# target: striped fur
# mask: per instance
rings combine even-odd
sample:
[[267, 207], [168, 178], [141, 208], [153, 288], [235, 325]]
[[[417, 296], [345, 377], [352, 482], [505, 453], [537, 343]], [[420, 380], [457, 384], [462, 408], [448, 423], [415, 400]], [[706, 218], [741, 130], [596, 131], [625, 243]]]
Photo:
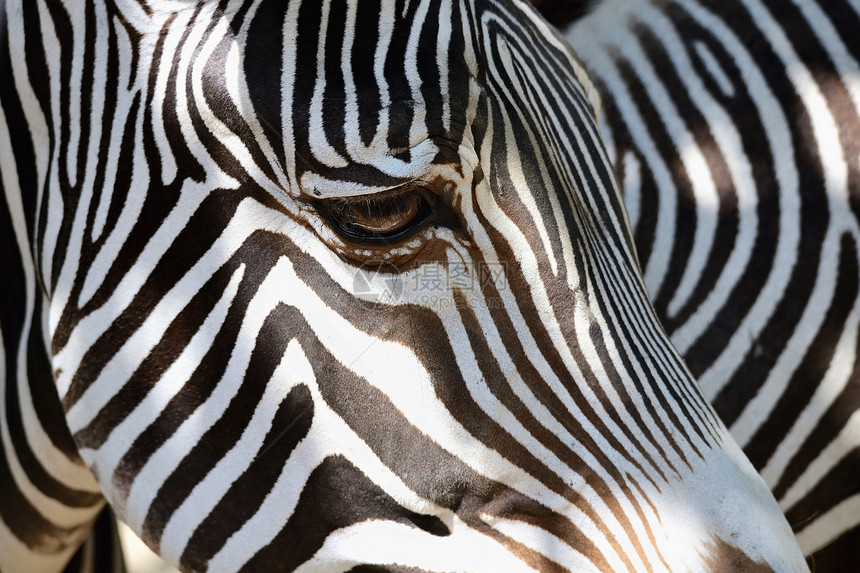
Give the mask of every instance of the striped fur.
[[[0, 501], [0, 567], [4, 571], [56, 571], [76, 546], [106, 498], [118, 515], [167, 560], [189, 571], [347, 570], [362, 564], [398, 570], [543, 571], [805, 570], [804, 561], [774, 500], [702, 396], [658, 323], [638, 272], [622, 202], [592, 115], [595, 99], [580, 65], [560, 39], [525, 2], [424, 0], [375, 2], [249, 0], [205, 2], [119, 0], [78, 4], [6, 1], [5, 39], [0, 47], [4, 284], [12, 285], [3, 307], [3, 484], [13, 494]], [[337, 214], [417, 194], [433, 213], [416, 232], [384, 243], [356, 239]]]
[[857, 199], [860, 192], [860, 4], [856, 0], [771, 2], [763, 0], [731, 2], [605, 0], [586, 17], [566, 29], [566, 37], [583, 58], [601, 92], [606, 110], [604, 130], [620, 177], [647, 286], [663, 324], [722, 419], [772, 489], [816, 571], [851, 571], [860, 561], [860, 425], [857, 347], [860, 318]]

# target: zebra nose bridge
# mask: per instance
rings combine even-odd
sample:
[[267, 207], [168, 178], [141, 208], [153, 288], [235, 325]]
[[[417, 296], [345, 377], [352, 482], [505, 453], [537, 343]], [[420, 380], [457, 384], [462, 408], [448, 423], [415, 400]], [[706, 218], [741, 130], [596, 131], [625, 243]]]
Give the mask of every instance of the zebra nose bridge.
[[693, 570], [716, 571], [807, 571], [807, 567], [785, 518], [765, 485], [737, 446], [726, 435], [726, 439], [717, 446], [702, 451], [703, 455], [692, 462], [681, 475], [668, 481], [666, 485], [652, 501], [660, 510], [660, 535], [666, 545], [698, 565]]
[[[786, 522], [772, 496], [699, 393], [696, 384], [671, 350], [671, 343], [646, 310], [647, 300], [638, 301], [639, 311], [617, 308], [619, 285], [602, 294], [596, 291], [594, 277], [581, 282], [563, 274], [537, 273], [509, 277], [515, 299], [527, 293], [539, 321], [523, 317], [520, 354], [513, 353], [509, 371], [504, 372], [509, 381], [518, 377], [534, 401], [531, 413], [552, 439], [542, 444], [546, 472], [566, 481], [574, 493], [600, 502], [591, 509], [613, 534], [636, 546], [653, 545], [654, 553], [641, 559], [670, 565], [669, 570], [737, 571], [742, 570], [803, 571], [804, 564]], [[598, 468], [603, 473], [598, 480], [582, 478], [584, 472]], [[625, 508], [623, 521], [613, 514], [612, 503]], [[535, 289], [547, 292], [542, 309]], [[551, 442], [561, 436], [564, 443], [559, 450]]]

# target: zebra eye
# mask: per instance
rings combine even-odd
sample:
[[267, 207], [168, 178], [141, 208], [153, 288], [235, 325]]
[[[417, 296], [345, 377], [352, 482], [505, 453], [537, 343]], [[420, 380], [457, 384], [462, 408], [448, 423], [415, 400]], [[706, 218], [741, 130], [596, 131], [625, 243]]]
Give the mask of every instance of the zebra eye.
[[330, 201], [326, 207], [328, 217], [334, 224], [336, 230], [347, 240], [365, 244], [390, 244], [408, 239], [419, 230], [432, 213], [432, 209], [422, 193], [417, 188], [393, 194], [378, 195]]

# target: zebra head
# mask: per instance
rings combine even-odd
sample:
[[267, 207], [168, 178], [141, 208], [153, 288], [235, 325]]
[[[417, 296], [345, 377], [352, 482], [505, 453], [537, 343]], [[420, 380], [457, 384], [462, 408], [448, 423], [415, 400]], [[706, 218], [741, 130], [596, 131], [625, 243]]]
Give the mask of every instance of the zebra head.
[[34, 167], [20, 183], [37, 274], [46, 294], [44, 319], [56, 387], [77, 449], [117, 514], [164, 557], [188, 570], [345, 570], [360, 564], [428, 570], [515, 571], [802, 570], [805, 566], [778, 507], [703, 398], [661, 329], [644, 294], [621, 200], [593, 119], [596, 101], [584, 71], [556, 34], [521, 0], [254, 0], [210, 2], [116, 0], [76, 7], [8, 2], [11, 63], [17, 94], [2, 97], [9, 134], [28, 126]]

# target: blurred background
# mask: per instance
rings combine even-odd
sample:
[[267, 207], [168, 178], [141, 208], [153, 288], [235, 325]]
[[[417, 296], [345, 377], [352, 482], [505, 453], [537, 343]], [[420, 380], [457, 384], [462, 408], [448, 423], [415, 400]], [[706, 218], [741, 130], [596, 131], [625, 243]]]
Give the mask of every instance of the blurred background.
[[120, 537], [122, 541], [125, 559], [129, 573], [178, 573], [178, 570], [168, 565], [156, 555], [122, 522], [118, 522]]

